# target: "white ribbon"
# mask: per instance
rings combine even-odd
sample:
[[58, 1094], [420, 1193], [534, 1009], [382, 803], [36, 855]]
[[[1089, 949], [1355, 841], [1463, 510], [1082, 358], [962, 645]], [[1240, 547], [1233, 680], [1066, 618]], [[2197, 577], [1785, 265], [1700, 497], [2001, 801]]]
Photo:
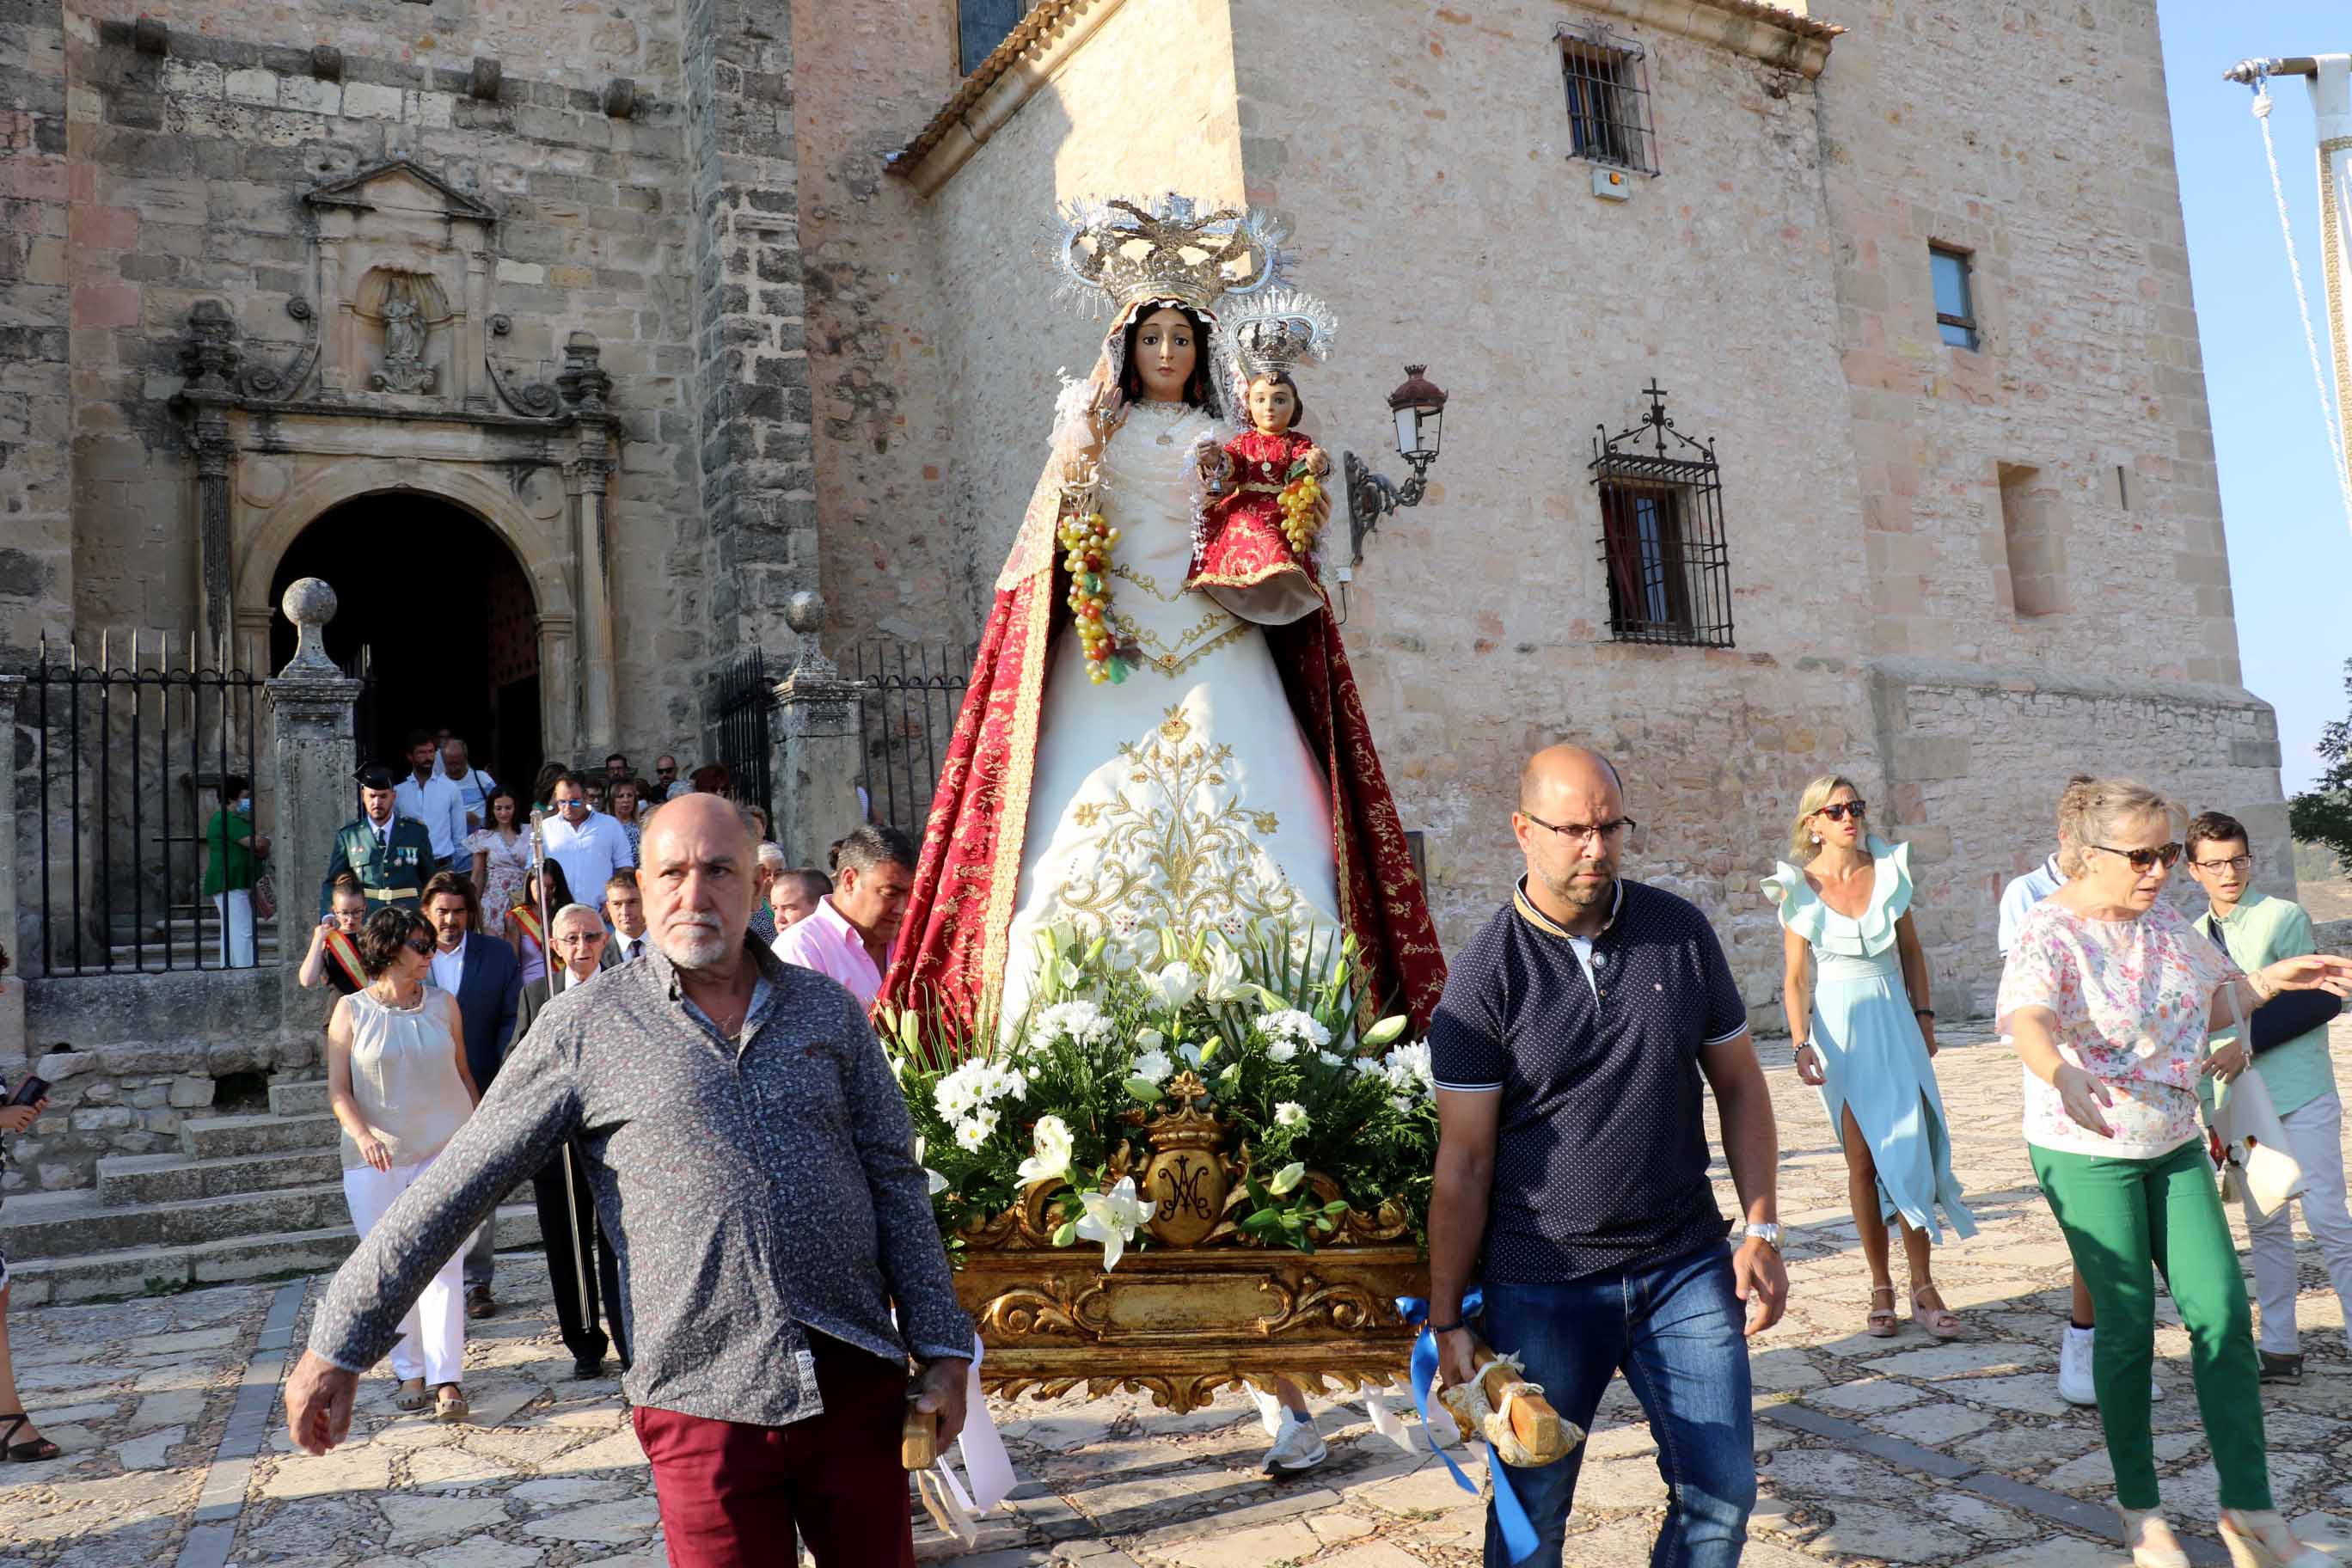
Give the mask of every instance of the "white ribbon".
[[957, 1443], [971, 1484], [968, 1490], [943, 1451], [936, 1458], [937, 1481], [929, 1471], [919, 1472], [919, 1488], [927, 1511], [942, 1530], [956, 1535], [968, 1550], [977, 1542], [977, 1518], [999, 1507], [1016, 1483], [1009, 1455], [991, 1415], [982, 1386], [981, 1369], [985, 1351], [976, 1335], [967, 1377], [965, 1423]]

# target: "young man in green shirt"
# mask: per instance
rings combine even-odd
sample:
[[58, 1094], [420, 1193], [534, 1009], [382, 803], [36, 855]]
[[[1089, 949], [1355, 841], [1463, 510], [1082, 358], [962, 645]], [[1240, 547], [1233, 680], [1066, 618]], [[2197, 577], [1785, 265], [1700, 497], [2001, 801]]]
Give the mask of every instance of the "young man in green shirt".
[[[2340, 1003], [2323, 993], [2286, 1000], [2249, 1021], [2253, 1064], [2279, 1115], [2292, 1153], [2307, 1181], [2299, 1203], [2348, 1319], [2352, 1319], [2352, 1215], [2347, 1215], [2346, 1177], [2341, 1142], [2343, 1115], [2329, 1051], [2328, 1025]], [[2188, 865], [2211, 904], [2194, 924], [2249, 973], [2282, 958], [2315, 952], [2312, 923], [2300, 905], [2252, 890], [2248, 836], [2242, 823], [2224, 814], [2208, 812], [2191, 822], [2186, 838]], [[2292, 1210], [2284, 1205], [2267, 1220], [2248, 1220], [2259, 1312], [2259, 1351], [2263, 1383], [2300, 1383], [2303, 1361], [2294, 1315], [2297, 1279]], [[2210, 1079], [2200, 1091], [2211, 1104]]]

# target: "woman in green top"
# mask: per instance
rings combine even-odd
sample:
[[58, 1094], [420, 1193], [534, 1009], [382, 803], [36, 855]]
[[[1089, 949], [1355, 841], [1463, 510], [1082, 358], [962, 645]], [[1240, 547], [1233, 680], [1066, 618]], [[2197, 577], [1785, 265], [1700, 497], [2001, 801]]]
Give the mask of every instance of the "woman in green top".
[[201, 890], [211, 898], [223, 926], [223, 966], [246, 969], [256, 964], [256, 953], [251, 891], [260, 874], [258, 861], [269, 853], [269, 839], [254, 832], [252, 819], [253, 803], [249, 779], [233, 773], [224, 778], [221, 797], [224, 804], [206, 823], [202, 835], [207, 851]]

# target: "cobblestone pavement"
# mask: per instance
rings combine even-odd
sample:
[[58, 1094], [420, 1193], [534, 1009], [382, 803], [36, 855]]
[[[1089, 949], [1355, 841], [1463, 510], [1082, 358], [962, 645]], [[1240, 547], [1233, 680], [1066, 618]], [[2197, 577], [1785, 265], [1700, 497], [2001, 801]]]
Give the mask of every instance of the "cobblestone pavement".
[[[0, 1467], [0, 1568], [586, 1568], [664, 1563], [649, 1478], [613, 1383], [574, 1384], [548, 1318], [543, 1268], [512, 1258], [499, 1266], [505, 1314], [471, 1327], [467, 1361], [473, 1424], [449, 1428], [392, 1411], [385, 1368], [366, 1383], [352, 1443], [323, 1459], [289, 1453], [276, 1402], [286, 1344], [299, 1345], [320, 1280], [208, 1289], [172, 1298], [26, 1311], [11, 1324], [26, 1401], [68, 1455], [46, 1466]], [[1955, 1038], [1938, 1062], [1957, 1158], [1981, 1233], [1938, 1254], [1938, 1283], [1969, 1328], [1960, 1342], [1939, 1344], [1909, 1325], [1892, 1342], [1861, 1333], [1868, 1290], [1843, 1202], [1843, 1171], [1818, 1100], [1796, 1080], [1784, 1041], [1763, 1051], [1782, 1119], [1782, 1216], [1792, 1226], [1790, 1321], [1754, 1347], [1761, 1500], [1745, 1561], [1752, 1568], [1894, 1563], [1991, 1568], [2078, 1568], [2125, 1562], [2105, 1523], [2111, 1480], [2093, 1413], [2064, 1406], [2054, 1393], [2055, 1344], [2066, 1301], [2067, 1258], [2017, 1142], [2015, 1060], [1979, 1032]], [[972, 1568], [1066, 1562], [1088, 1568], [1377, 1568], [1476, 1563], [1482, 1510], [1423, 1449], [1408, 1454], [1370, 1430], [1361, 1404], [1321, 1406], [1333, 1460], [1314, 1476], [1278, 1485], [1256, 1474], [1265, 1438], [1249, 1403], [1230, 1394], [1208, 1410], [1174, 1417], [1134, 1395], [998, 1408], [1024, 1483], [1012, 1510], [985, 1521]], [[2317, 1541], [2352, 1541], [2352, 1382], [2341, 1313], [2305, 1241], [2301, 1311], [2310, 1370], [2305, 1384], [2265, 1393], [2273, 1475], [2282, 1503]], [[1664, 1500], [1649, 1434], [1621, 1383], [1596, 1421], [1566, 1558], [1576, 1565], [1642, 1564]], [[2210, 1531], [2216, 1495], [2189, 1386], [2185, 1337], [2175, 1321], [2159, 1327], [2158, 1439], [2168, 1509], [2189, 1531]], [[2352, 1078], [2352, 1021], [2336, 1026], [2338, 1070]], [[922, 1556], [956, 1559], [957, 1544], [925, 1527]], [[2208, 1532], [2190, 1540], [2200, 1562], [2222, 1561]]]

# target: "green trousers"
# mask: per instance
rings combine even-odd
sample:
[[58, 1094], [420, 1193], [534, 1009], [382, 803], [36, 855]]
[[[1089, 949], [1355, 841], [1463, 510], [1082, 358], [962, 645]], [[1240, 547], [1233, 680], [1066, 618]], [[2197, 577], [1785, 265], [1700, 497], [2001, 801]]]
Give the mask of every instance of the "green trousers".
[[2151, 1431], [2149, 1397], [2155, 1300], [2152, 1269], [2161, 1271], [2191, 1339], [2193, 1374], [2200, 1412], [2217, 1472], [2221, 1507], [2250, 1510], [2273, 1508], [2249, 1299], [2210, 1162], [2201, 1142], [2191, 1142], [2153, 1160], [2103, 1157], [2030, 1148], [2032, 1163], [2094, 1300], [2096, 1316], [2093, 1382], [2121, 1506], [2143, 1510], [2159, 1506]]

